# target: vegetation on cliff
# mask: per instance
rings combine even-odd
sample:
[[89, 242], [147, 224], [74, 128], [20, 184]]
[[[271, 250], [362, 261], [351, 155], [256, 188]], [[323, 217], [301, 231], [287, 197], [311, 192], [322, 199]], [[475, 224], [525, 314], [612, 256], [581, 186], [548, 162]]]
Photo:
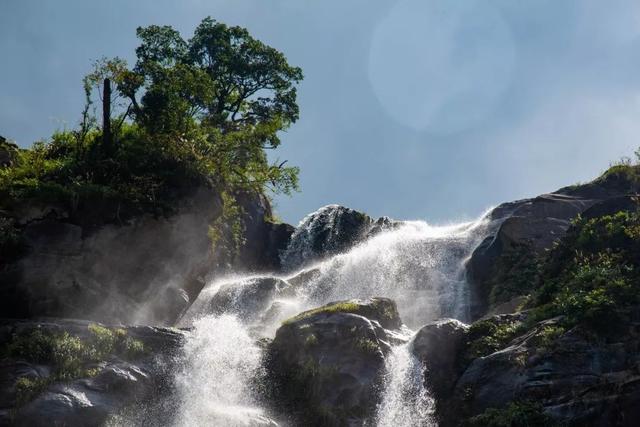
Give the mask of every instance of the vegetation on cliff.
[[[298, 119], [299, 111], [296, 102], [296, 85], [303, 77], [300, 69], [289, 65], [281, 52], [255, 39], [244, 28], [228, 26], [207, 17], [200, 23], [191, 39], [186, 40], [170, 26], [151, 26], [137, 29], [137, 34], [141, 42], [136, 50], [137, 62], [132, 68], [119, 58], [98, 60], [84, 80], [86, 102], [78, 128], [55, 132], [49, 140], [36, 142], [30, 149], [19, 149], [4, 140], [1, 150], [4, 159], [0, 168], [0, 209], [9, 212], [19, 204], [58, 204], [71, 211], [106, 200], [114, 202], [123, 215], [144, 212], [159, 214], [170, 211], [176, 200], [190, 188], [201, 185], [211, 186], [230, 197], [222, 198], [230, 212], [237, 193], [263, 194], [270, 191], [288, 194], [297, 189], [298, 168], [286, 166], [286, 162], [270, 159], [267, 152], [280, 146], [279, 134]], [[14, 242], [12, 223], [2, 215], [2, 247], [11, 248]], [[101, 98], [102, 121], [97, 120], [95, 100]]]
[[536, 292], [534, 301], [536, 317], [548, 317], [564, 315], [567, 326], [581, 324], [598, 333], [614, 332], [617, 327], [630, 321], [630, 309], [640, 302], [640, 293], [637, 288], [640, 281], [640, 214], [635, 210], [588, 218], [577, 217], [567, 235], [551, 252], [542, 267], [541, 280], [542, 285]]
[[55, 332], [36, 329], [17, 334], [11, 338], [1, 351], [2, 357], [51, 366], [52, 370], [51, 374], [45, 377], [20, 377], [15, 384], [17, 395], [17, 404], [21, 405], [32, 399], [52, 383], [60, 381], [70, 381], [78, 378], [94, 376], [100, 371], [99, 363], [114, 357], [132, 360], [144, 355], [145, 349], [142, 342], [128, 336], [126, 330], [119, 328], [109, 328], [96, 324], [89, 324], [87, 336], [81, 337], [64, 332]]
[[[640, 167], [627, 161], [613, 166], [593, 182], [559, 190], [560, 197], [594, 198], [599, 201], [588, 204], [556, 241], [543, 250], [524, 239], [502, 247], [503, 252], [493, 265], [490, 287], [489, 309], [502, 314], [484, 317], [471, 325], [455, 355], [457, 375], [455, 390], [446, 390], [438, 402], [438, 413], [451, 425], [514, 426], [587, 425], [595, 416], [612, 421], [634, 416], [626, 405], [637, 400], [635, 388], [621, 386], [636, 372], [634, 355], [638, 344], [636, 331], [640, 302], [640, 202], [637, 197]], [[539, 198], [535, 202], [545, 205], [542, 211], [548, 216], [554, 202]], [[545, 224], [537, 229], [540, 234], [551, 229], [553, 225]], [[592, 377], [583, 383], [580, 374], [588, 371]], [[511, 236], [517, 236], [517, 230], [510, 228]]]

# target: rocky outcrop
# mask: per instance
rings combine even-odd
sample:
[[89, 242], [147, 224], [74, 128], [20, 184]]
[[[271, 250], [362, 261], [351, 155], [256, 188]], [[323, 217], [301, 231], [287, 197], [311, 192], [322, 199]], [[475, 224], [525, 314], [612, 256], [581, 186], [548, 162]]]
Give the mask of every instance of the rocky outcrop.
[[[75, 317], [108, 322], [159, 324], [172, 324], [196, 297], [204, 285], [206, 278], [222, 269], [219, 253], [214, 252], [208, 235], [209, 227], [221, 213], [221, 200], [214, 189], [200, 188], [184, 197], [175, 213], [165, 216], [140, 215], [119, 221], [116, 207], [103, 207], [102, 217], [92, 208], [85, 208], [80, 212], [56, 205], [40, 206], [33, 203], [15, 207], [9, 214], [19, 222], [26, 254], [16, 260], [2, 265], [0, 271], [0, 308], [4, 316], [20, 318], [39, 316]], [[278, 252], [285, 247], [291, 232], [287, 225], [270, 223], [271, 209], [266, 198], [245, 196], [241, 200], [245, 214], [243, 218], [246, 243], [234, 263], [243, 263], [247, 269], [277, 269], [279, 264]]]
[[490, 233], [474, 251], [467, 264], [467, 277], [473, 286], [473, 299], [471, 309], [471, 318], [476, 319], [487, 313], [493, 306], [504, 303], [515, 297], [528, 293], [533, 285], [527, 276], [527, 270], [532, 268], [532, 262], [546, 251], [559, 239], [564, 236], [573, 218], [580, 214], [586, 213], [590, 208], [609, 203], [620, 204], [622, 200], [640, 191], [640, 184], [628, 173], [607, 173], [591, 183], [564, 188], [550, 194], [503, 204], [494, 209], [487, 217], [492, 222], [488, 229]]
[[291, 270], [321, 259], [346, 251], [362, 240], [384, 230], [397, 226], [400, 223], [383, 216], [376, 220], [361, 212], [340, 205], [328, 205], [311, 214], [304, 218], [295, 230], [288, 246], [281, 256], [283, 265], [286, 269]]
[[373, 415], [382, 378], [385, 356], [391, 348], [389, 343], [393, 334], [383, 328], [382, 323], [390, 327], [401, 324], [394, 302], [387, 299], [378, 298], [366, 301], [353, 300], [330, 304], [301, 314], [283, 323], [269, 347], [269, 366], [270, 376], [276, 387], [274, 393], [278, 400], [277, 404], [289, 409], [285, 412], [296, 414], [296, 422], [306, 425], [360, 425]]
[[271, 205], [267, 197], [263, 195], [243, 194], [237, 197], [243, 212], [243, 226], [245, 234], [245, 242], [240, 252], [233, 261], [234, 268], [246, 271], [255, 271], [259, 272], [268, 271], [279, 271], [281, 267], [280, 254], [284, 252], [288, 246], [292, 235], [295, 229], [291, 224], [273, 222], [273, 214]]
[[458, 359], [466, 344], [468, 326], [456, 319], [443, 319], [423, 326], [416, 334], [411, 345], [411, 351], [425, 367], [425, 385], [439, 400], [446, 399], [451, 395], [457, 378], [461, 374]]
[[580, 328], [575, 328], [565, 332], [555, 326], [557, 319], [551, 319], [538, 324], [524, 335], [514, 339], [507, 347], [484, 357], [473, 360], [456, 383], [453, 398], [448, 404], [442, 426], [459, 425], [460, 420], [480, 414], [490, 408], [504, 408], [512, 402], [534, 402], [542, 414], [557, 423], [564, 425], [597, 426], [611, 425], [622, 426], [634, 426], [640, 418], [640, 410], [637, 405], [640, 394], [640, 375], [637, 368], [640, 361], [638, 350], [640, 343], [634, 324], [627, 335], [608, 342], [594, 340], [593, 336]]
[[[69, 336], [87, 340], [91, 339], [90, 322], [59, 319], [42, 321], [1, 321], [0, 326], [0, 345], [5, 356], [0, 363], [0, 425], [33, 426], [63, 425], [68, 426], [101, 426], [106, 420], [126, 407], [164, 397], [171, 384], [167, 381], [170, 376], [171, 361], [183, 342], [183, 335], [180, 331], [150, 327], [135, 327], [117, 328], [130, 338], [142, 343], [144, 350], [138, 356], [125, 360], [115, 355], [107, 356], [103, 361], [92, 361], [90, 375], [62, 380], [53, 376], [59, 368], [54, 365], [61, 362], [55, 355], [36, 354], [37, 343], [27, 340], [20, 345], [34, 345], [28, 352], [29, 357], [39, 359], [35, 361], [22, 360], [13, 356], [6, 357], [9, 346], [19, 337], [37, 330], [45, 336], [65, 333]], [[61, 348], [56, 351], [67, 351]]]

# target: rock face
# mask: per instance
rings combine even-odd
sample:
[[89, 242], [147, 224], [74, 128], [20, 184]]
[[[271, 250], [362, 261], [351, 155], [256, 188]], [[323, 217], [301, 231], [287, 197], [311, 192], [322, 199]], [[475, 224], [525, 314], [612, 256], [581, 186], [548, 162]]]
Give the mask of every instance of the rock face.
[[19, 148], [16, 144], [9, 141], [5, 137], [0, 136], [0, 167], [4, 167], [11, 166], [14, 162], [17, 156]]
[[243, 224], [245, 230], [246, 240], [245, 244], [233, 263], [234, 267], [247, 271], [277, 271], [281, 269], [280, 254], [286, 250], [295, 227], [285, 223], [272, 223], [273, 212], [269, 200], [263, 195], [253, 195], [245, 194], [240, 196], [238, 200], [244, 211]]
[[418, 331], [413, 340], [410, 351], [425, 365], [425, 383], [429, 390], [439, 399], [446, 399], [451, 395], [457, 378], [461, 373], [458, 361], [458, 357], [462, 352], [466, 343], [468, 326], [456, 319], [443, 319], [436, 322], [426, 325]]
[[360, 425], [373, 415], [382, 378], [385, 354], [390, 350], [389, 334], [382, 326], [380, 320], [388, 326], [401, 324], [394, 302], [387, 299], [378, 298], [366, 301], [354, 300], [330, 304], [301, 314], [283, 323], [269, 348], [270, 360], [269, 367], [271, 379], [276, 386], [275, 395], [280, 399], [278, 403], [288, 409], [288, 413], [297, 414], [296, 422], [306, 425]]
[[[20, 379], [40, 380], [46, 383], [54, 368], [46, 363], [33, 364], [26, 361], [4, 358], [0, 365], [0, 425], [33, 426], [63, 425], [68, 426], [101, 426], [111, 416], [128, 406], [162, 397], [169, 385], [166, 380], [170, 377], [168, 371], [171, 359], [183, 342], [183, 334], [178, 331], [151, 327], [125, 327], [127, 335], [142, 342], [147, 351], [135, 360], [126, 361], [114, 356], [97, 364], [94, 369], [98, 372], [93, 376], [62, 382], [56, 381], [47, 385], [29, 401], [20, 403], [16, 382]], [[30, 321], [19, 322], [3, 321], [0, 327], [0, 346], [5, 347], [14, 335], [36, 329], [46, 334], [65, 332], [73, 336], [84, 337], [88, 335], [89, 322], [58, 319], [40, 322]]]
[[637, 404], [640, 398], [640, 375], [637, 369], [640, 358], [637, 350], [640, 342], [634, 325], [627, 335], [606, 343], [595, 341], [577, 327], [549, 340], [549, 331], [557, 320], [543, 321], [523, 336], [516, 338], [505, 348], [490, 355], [473, 360], [456, 383], [452, 400], [444, 404], [441, 426], [457, 426], [461, 419], [477, 415], [490, 408], [503, 408], [512, 401], [532, 401], [540, 406], [540, 411], [551, 419], [564, 425], [595, 426], [635, 426], [640, 418], [640, 409]]
[[398, 223], [386, 217], [375, 220], [363, 213], [343, 206], [335, 205], [328, 205], [305, 217], [295, 230], [291, 238], [290, 244], [282, 254], [282, 263], [289, 271], [299, 267], [348, 250], [364, 238], [397, 225]]
[[[172, 324], [202, 289], [206, 277], [216, 271], [217, 255], [212, 252], [208, 231], [210, 224], [220, 215], [221, 205], [219, 194], [211, 189], [201, 188], [184, 198], [178, 211], [169, 217], [138, 216], [121, 223], [106, 209], [100, 220], [91, 212], [78, 213], [59, 206], [17, 206], [12, 214], [20, 224], [26, 248], [25, 256], [0, 268], [0, 308], [4, 316], [22, 318], [37, 316], [75, 317], [108, 322], [159, 324]], [[244, 218], [247, 245], [241, 252], [238, 262], [244, 262], [251, 269], [277, 269], [279, 261], [277, 252], [286, 246], [291, 229], [284, 225], [274, 225], [267, 220], [272, 214], [266, 198], [244, 196], [241, 201], [247, 213]]]
[[473, 287], [473, 295], [471, 313], [472, 319], [477, 319], [486, 313], [492, 306], [507, 302], [513, 297], [527, 293], [531, 289], [526, 289], [527, 278], [519, 275], [513, 271], [522, 272], [533, 259], [551, 247], [555, 241], [564, 236], [573, 218], [593, 207], [621, 200], [640, 191], [639, 184], [625, 175], [616, 173], [606, 175], [588, 184], [566, 187], [555, 192], [528, 199], [501, 204], [488, 215], [493, 224], [488, 228], [491, 232], [475, 250], [467, 264], [467, 276]]

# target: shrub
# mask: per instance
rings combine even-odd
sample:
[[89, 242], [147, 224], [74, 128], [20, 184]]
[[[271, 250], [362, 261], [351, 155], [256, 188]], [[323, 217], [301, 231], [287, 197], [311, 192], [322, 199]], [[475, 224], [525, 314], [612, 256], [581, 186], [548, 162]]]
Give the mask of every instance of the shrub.
[[537, 305], [532, 316], [537, 319], [565, 314], [564, 327], [581, 324], [599, 334], [605, 334], [615, 331], [616, 327], [628, 320], [630, 307], [640, 303], [639, 281], [640, 241], [640, 215], [636, 212], [621, 211], [612, 215], [606, 215], [589, 219], [577, 218], [565, 238], [551, 253], [543, 273], [542, 285], [538, 291], [535, 300]]
[[524, 326], [522, 322], [509, 320], [503, 321], [493, 318], [476, 322], [470, 326], [468, 333], [467, 349], [465, 355], [465, 359], [469, 361], [478, 357], [482, 357], [488, 355], [505, 347], [512, 340], [524, 332]]
[[551, 427], [559, 425], [542, 411], [542, 406], [531, 402], [512, 402], [502, 409], [490, 408], [485, 411], [481, 414], [473, 417], [466, 423], [470, 427]]
[[34, 379], [22, 377], [16, 383], [16, 387], [18, 403], [23, 404], [33, 398], [48, 385], [56, 381], [69, 381], [83, 377], [93, 376], [98, 373], [95, 364], [113, 357], [121, 357], [127, 359], [133, 359], [144, 354], [144, 346], [142, 342], [129, 337], [124, 329], [114, 328], [108, 328], [95, 324], [88, 325], [90, 336], [84, 339], [65, 332], [53, 332], [37, 329], [14, 336], [2, 353], [7, 357], [26, 360], [33, 363], [46, 364], [53, 368], [50, 377]]

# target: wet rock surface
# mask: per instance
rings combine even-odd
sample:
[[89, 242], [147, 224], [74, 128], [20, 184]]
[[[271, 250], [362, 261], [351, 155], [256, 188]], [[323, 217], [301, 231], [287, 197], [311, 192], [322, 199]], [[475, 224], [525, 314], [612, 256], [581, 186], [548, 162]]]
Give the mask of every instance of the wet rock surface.
[[385, 230], [391, 229], [400, 223], [385, 216], [375, 220], [366, 214], [343, 206], [335, 205], [328, 205], [305, 217], [292, 234], [290, 244], [281, 256], [283, 265], [286, 269], [291, 270], [348, 250], [364, 239]]
[[117, 214], [118, 206], [92, 207], [90, 211], [74, 212], [63, 206], [16, 206], [7, 215], [19, 222], [25, 248], [23, 256], [6, 264], [0, 262], [0, 309], [5, 317], [26, 318], [44, 316], [83, 318], [106, 322], [140, 323], [170, 325], [174, 323], [199, 293], [208, 277], [224, 268], [221, 264], [235, 262], [250, 270], [277, 270], [279, 266], [279, 252], [285, 248], [293, 228], [285, 224], [274, 224], [267, 220], [273, 214], [266, 198], [246, 195], [240, 200], [246, 214], [243, 218], [246, 243], [235, 260], [227, 260], [220, 254], [213, 251], [208, 233], [209, 227], [221, 213], [220, 195], [214, 189], [198, 188], [184, 198], [174, 214], [167, 216], [146, 215], [120, 218]]
[[301, 314], [285, 322], [278, 330], [269, 348], [270, 359], [269, 363], [270, 375], [276, 387], [280, 405], [290, 408], [297, 421], [310, 425], [360, 425], [373, 415], [381, 385], [385, 355], [390, 351], [389, 334], [376, 319], [376, 314], [381, 312], [375, 305], [382, 307], [388, 326], [400, 324], [394, 302], [386, 299], [377, 299], [373, 301], [353, 300], [330, 304]]
[[212, 298], [210, 304], [212, 314], [217, 315], [225, 313], [233, 313], [248, 321], [255, 321], [258, 316], [266, 311], [271, 305], [276, 295], [285, 291], [290, 286], [285, 280], [273, 277], [258, 277], [236, 283], [232, 283], [222, 286]]
[[411, 351], [423, 364], [425, 368], [425, 383], [428, 389], [439, 399], [446, 399], [452, 392], [457, 378], [460, 374], [458, 361], [459, 355], [463, 352], [467, 337], [468, 326], [456, 319], [443, 319], [422, 327], [416, 334], [413, 340]]

